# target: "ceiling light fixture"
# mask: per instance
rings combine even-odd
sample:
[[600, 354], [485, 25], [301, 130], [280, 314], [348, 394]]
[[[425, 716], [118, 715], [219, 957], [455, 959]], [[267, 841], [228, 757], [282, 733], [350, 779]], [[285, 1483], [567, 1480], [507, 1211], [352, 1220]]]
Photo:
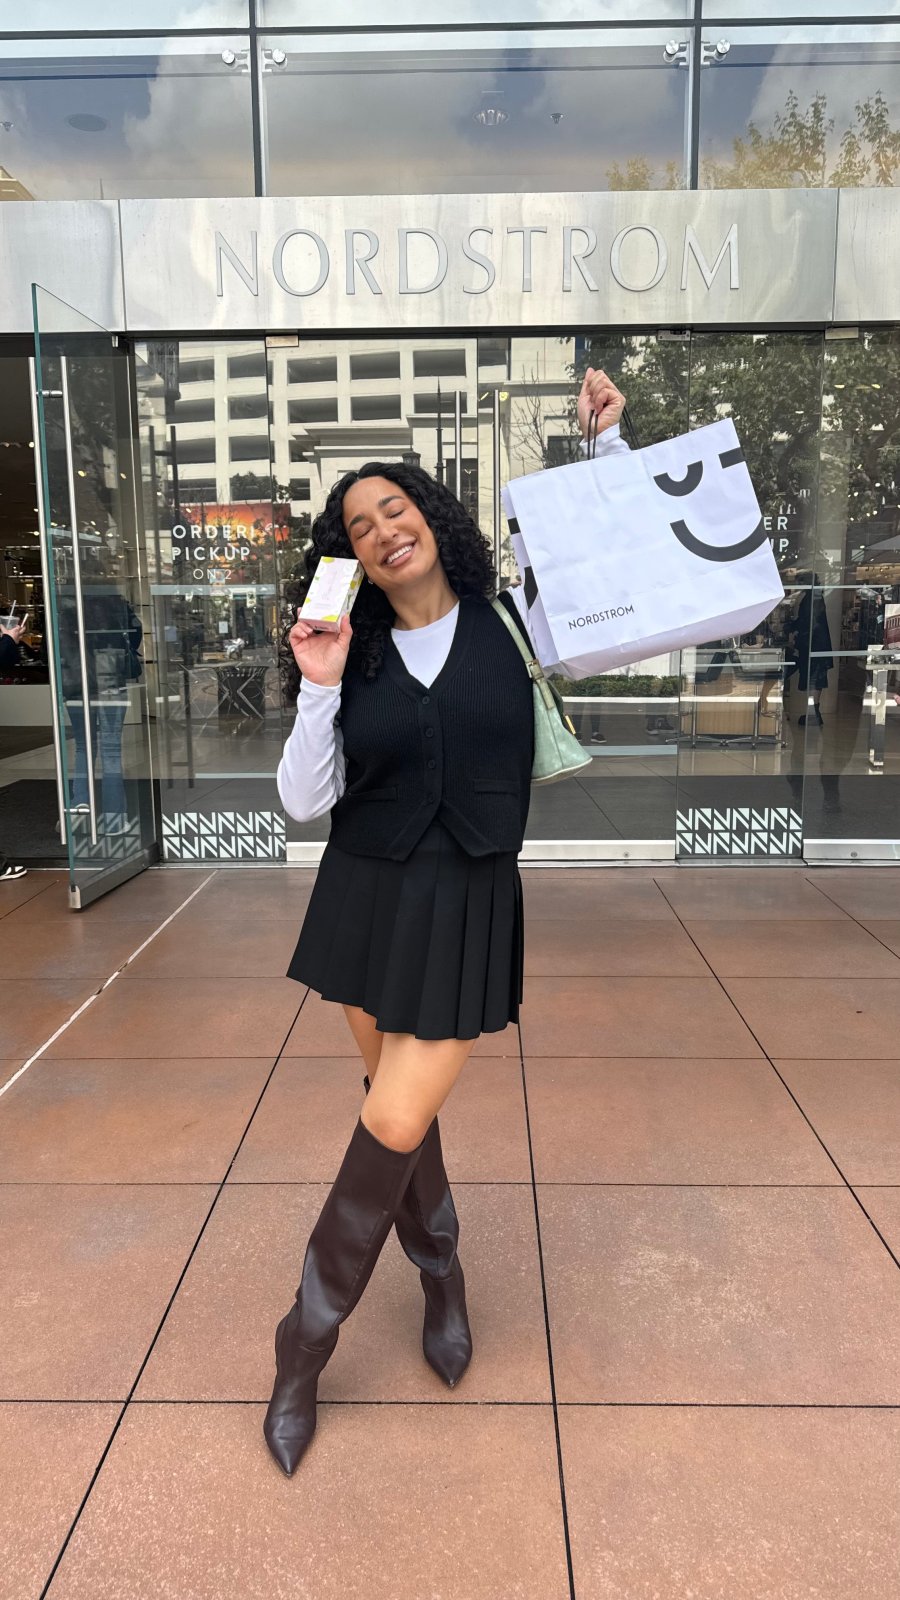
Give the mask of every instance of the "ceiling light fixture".
[[75, 130], [80, 132], [93, 133], [102, 131], [108, 127], [107, 119], [90, 113], [76, 113], [66, 118], [67, 124]]
[[483, 126], [488, 127], [498, 126], [508, 121], [508, 113], [500, 107], [484, 107], [474, 114], [474, 120]]
[[509, 120], [509, 113], [498, 103], [502, 100], [503, 90], [483, 91], [481, 108], [473, 114], [473, 119], [484, 127], [493, 127], [502, 125]]

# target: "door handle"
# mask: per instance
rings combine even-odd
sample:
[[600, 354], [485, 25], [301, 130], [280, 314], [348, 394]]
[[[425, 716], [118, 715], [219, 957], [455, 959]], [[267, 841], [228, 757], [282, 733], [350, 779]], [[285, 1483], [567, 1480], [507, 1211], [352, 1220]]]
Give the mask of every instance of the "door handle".
[[73, 570], [81, 679], [87, 773], [91, 844], [96, 845], [98, 840], [93, 737], [91, 727], [89, 679], [86, 646], [81, 562], [78, 538], [74, 463], [72, 454], [71, 421], [67, 364], [67, 356], [60, 357], [64, 422], [64, 430], [70, 522], [73, 557]]
[[[51, 717], [56, 769], [57, 797], [61, 843], [66, 841], [67, 834], [67, 801], [65, 792], [63, 771], [61, 719], [56, 687], [59, 681], [56, 648], [50, 611], [51, 598], [50, 557], [43, 491], [43, 487], [39, 482], [37, 497], [40, 557], [44, 598], [44, 635], [50, 679], [51, 695]], [[41, 443], [35, 358], [29, 357], [30, 395], [33, 437], [36, 452], [41, 453]], [[61, 396], [61, 391], [41, 390], [42, 396]]]

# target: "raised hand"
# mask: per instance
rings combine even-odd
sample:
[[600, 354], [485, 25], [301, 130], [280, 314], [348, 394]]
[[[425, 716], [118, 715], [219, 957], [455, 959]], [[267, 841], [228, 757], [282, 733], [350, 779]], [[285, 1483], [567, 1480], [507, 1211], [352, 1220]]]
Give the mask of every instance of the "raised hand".
[[596, 432], [600, 433], [619, 422], [627, 400], [603, 371], [588, 368], [577, 403], [577, 415], [583, 437], [587, 440], [591, 416], [595, 413], [597, 417]]
[[291, 630], [289, 640], [296, 663], [303, 677], [316, 684], [335, 687], [340, 685], [346, 664], [352, 633], [349, 617], [343, 616], [340, 622], [340, 630], [338, 634], [318, 632], [308, 623], [297, 620]]

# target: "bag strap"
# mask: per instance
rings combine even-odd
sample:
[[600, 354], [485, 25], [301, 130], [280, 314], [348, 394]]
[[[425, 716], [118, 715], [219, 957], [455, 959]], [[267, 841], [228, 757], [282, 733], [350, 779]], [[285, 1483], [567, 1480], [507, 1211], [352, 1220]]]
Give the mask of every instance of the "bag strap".
[[507, 590], [502, 590], [492, 603], [492, 607], [501, 618], [515, 641], [533, 682], [537, 686], [548, 709], [558, 711], [556, 700], [542, 668], [535, 656], [529, 636], [516, 607]]
[[509, 628], [510, 618], [514, 626], [509, 630], [514, 633], [520, 651], [527, 660], [534, 659], [534, 651], [530, 637], [509, 589], [509, 587], [499, 591], [493, 605]]
[[[592, 410], [588, 422], [587, 451], [587, 459], [595, 459], [598, 433], [598, 414]], [[640, 445], [635, 427], [627, 407], [624, 406], [621, 418], [621, 424], [627, 435], [632, 448], [639, 449]]]

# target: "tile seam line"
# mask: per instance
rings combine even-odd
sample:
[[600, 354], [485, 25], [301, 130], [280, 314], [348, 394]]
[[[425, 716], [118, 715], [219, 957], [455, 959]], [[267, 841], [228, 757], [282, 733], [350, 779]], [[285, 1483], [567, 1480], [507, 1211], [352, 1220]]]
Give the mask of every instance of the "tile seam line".
[[[763, 1047], [759, 1038], [729, 993], [719, 975], [715, 973], [703, 953], [692, 939], [718, 985], [758, 1046], [769, 1065], [814, 1136], [864, 1217], [894, 1265], [900, 1270], [900, 1260], [866, 1208], [856, 1189], [846, 1176], [838, 1162], [817, 1130], [770, 1054]], [[675, 914], [688, 937], [692, 938], [689, 930], [676, 909], [668, 899], [663, 888], [657, 881], [657, 888]], [[817, 1060], [817, 1056], [808, 1058], [794, 1058]], [[860, 1188], [869, 1186], [859, 1184]]]
[[[900, 1413], [900, 1401], [784, 1401], [772, 1400], [750, 1401], [719, 1400], [557, 1399], [558, 1409], [670, 1409], [724, 1411], [745, 1410], [823, 1412], [877, 1412]], [[484, 1398], [480, 1400], [413, 1398], [361, 1398], [321, 1399], [316, 1402], [320, 1407], [391, 1407], [482, 1410], [517, 1409], [551, 1411], [553, 1402], [546, 1400]], [[267, 1398], [251, 1399], [240, 1397], [190, 1398], [169, 1396], [136, 1398], [129, 1402], [129, 1409], [159, 1407], [249, 1407], [261, 1409], [267, 1405]], [[32, 1396], [0, 1396], [0, 1406], [83, 1407], [117, 1407], [125, 1403], [120, 1399]]]
[[[832, 1182], [734, 1181], [711, 1179], [678, 1180], [628, 1179], [554, 1179], [518, 1180], [467, 1179], [453, 1178], [453, 1188], [527, 1189], [578, 1188], [617, 1189], [621, 1188], [660, 1189], [738, 1189], [804, 1191], [815, 1190], [842, 1191], [848, 1187], [864, 1189], [892, 1190], [900, 1187], [900, 1183], [837, 1179]], [[157, 1187], [169, 1189], [205, 1188], [216, 1187], [222, 1180], [215, 1176], [195, 1179], [0, 1179], [0, 1191], [16, 1188], [71, 1189], [82, 1187], [97, 1189], [135, 1188], [146, 1189]], [[230, 1190], [241, 1188], [300, 1188], [331, 1189], [334, 1179], [317, 1177], [306, 1179], [261, 1178], [257, 1179], [231, 1178], [227, 1185]]]
[[576, 1600], [574, 1561], [569, 1524], [562, 1442], [559, 1420], [558, 1401], [555, 1376], [549, 1302], [542, 1242], [540, 1213], [529, 1107], [524, 1044], [521, 1021], [517, 1019], [520, 1075], [523, 1098], [530, 1172], [530, 1182], [538, 1259], [538, 1268], [545, 1330], [551, 1410], [556, 1455], [565, 1561], [570, 1600]]
[[[4, 922], [18, 910], [34, 902], [49, 890], [55, 882], [62, 881], [55, 873], [46, 884], [36, 889], [34, 893], [16, 905], [10, 907], [0, 915], [0, 922]], [[32, 868], [29, 872], [36, 872], [53, 869]]]
[[[73, 1518], [60, 1546], [37, 1600], [46, 1600], [67, 1550], [134, 1397], [161, 1333], [226, 1186], [226, 1182], [234, 1161], [272, 1079], [286, 1045], [311, 990], [306, 988], [289, 1025], [277, 1054], [225, 1173], [218, 1185], [156, 1328], [123, 1401], [114, 1402], [120, 1409]], [[195, 893], [205, 887], [204, 882]]]
[[[736, 1189], [801, 1191], [820, 1190], [843, 1192], [845, 1188], [892, 1190], [900, 1188], [900, 1183], [836, 1179], [832, 1182], [734, 1182], [723, 1180], [568, 1179], [535, 1179], [535, 1189], [567, 1188], [616, 1189], [622, 1188], [659, 1189]], [[137, 1188], [146, 1189], [157, 1187], [169, 1189], [208, 1188], [217, 1186], [222, 1180], [216, 1177], [194, 1179], [0, 1179], [0, 1191], [16, 1188], [71, 1189], [82, 1187], [97, 1189]], [[228, 1188], [302, 1188], [331, 1189], [334, 1179], [316, 1178], [295, 1180], [274, 1178], [254, 1179], [234, 1179], [228, 1180]], [[531, 1180], [453, 1179], [453, 1188], [532, 1189]]]
[[[869, 927], [856, 914], [849, 911], [837, 901], [827, 891], [824, 885], [807, 876], [806, 881], [830, 904], [834, 905], [839, 910], [862, 931], [869, 934], [887, 951], [896, 956], [897, 952]], [[869, 920], [875, 921], [884, 920], [895, 920], [889, 918], [881, 919], [876, 917]]]
[[211, 872], [207, 877], [143, 942], [67, 1019], [22, 1065], [0, 1088], [1, 1098], [24, 1074], [110, 986], [126, 969], [185, 908], [213, 879], [215, 872]]

